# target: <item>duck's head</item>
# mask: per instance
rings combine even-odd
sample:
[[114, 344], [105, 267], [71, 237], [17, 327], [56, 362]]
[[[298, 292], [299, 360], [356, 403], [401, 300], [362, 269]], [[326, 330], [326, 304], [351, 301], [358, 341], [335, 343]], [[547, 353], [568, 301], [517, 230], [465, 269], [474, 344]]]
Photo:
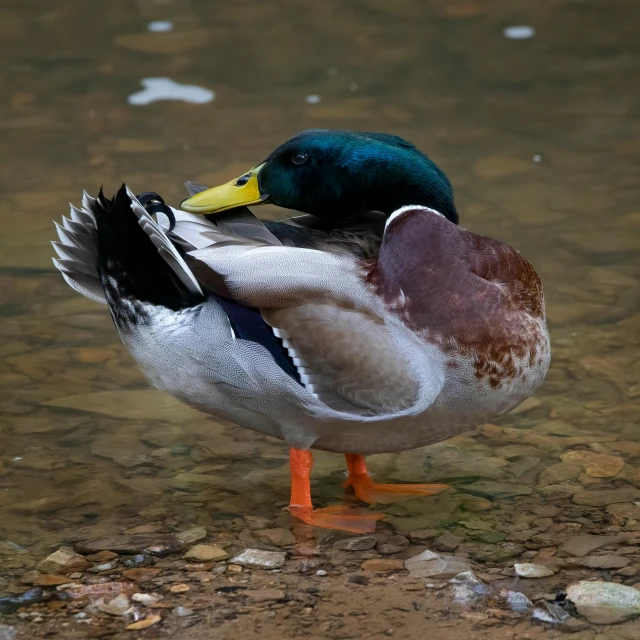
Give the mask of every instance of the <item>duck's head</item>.
[[181, 207], [186, 211], [199, 214], [215, 213], [240, 206], [268, 203], [314, 215], [328, 221], [356, 220], [367, 212], [376, 211], [389, 215], [398, 208], [408, 205], [421, 205], [437, 210], [453, 222], [458, 223], [458, 215], [454, 204], [452, 187], [446, 176], [430, 159], [412, 144], [394, 135], [333, 130], [306, 130], [294, 136], [276, 149], [263, 162], [232, 181], [196, 194], [183, 202]]

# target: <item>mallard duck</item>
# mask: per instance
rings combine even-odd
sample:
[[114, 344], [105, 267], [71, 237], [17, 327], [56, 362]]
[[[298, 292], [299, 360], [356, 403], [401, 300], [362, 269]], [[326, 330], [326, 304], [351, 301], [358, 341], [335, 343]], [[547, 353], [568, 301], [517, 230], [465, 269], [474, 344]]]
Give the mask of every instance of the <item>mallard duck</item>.
[[[72, 288], [108, 306], [122, 341], [153, 384], [192, 407], [285, 441], [290, 446], [291, 514], [309, 524], [358, 532], [373, 531], [380, 514], [340, 505], [314, 510], [309, 489], [313, 448], [346, 454], [349, 485], [363, 503], [384, 503], [437, 493], [447, 485], [375, 483], [367, 472], [364, 455], [405, 450], [444, 440], [512, 409], [538, 389], [551, 359], [541, 283], [532, 265], [511, 246], [460, 228], [449, 181], [440, 169], [408, 141], [382, 134], [313, 130], [300, 133], [276, 149], [264, 162], [227, 184], [209, 190], [191, 183], [192, 196], [178, 209], [167, 206], [156, 193], [135, 196], [124, 184], [113, 199], [85, 197], [58, 229], [55, 264]], [[268, 202], [306, 214], [288, 222], [263, 224], [245, 207]]]

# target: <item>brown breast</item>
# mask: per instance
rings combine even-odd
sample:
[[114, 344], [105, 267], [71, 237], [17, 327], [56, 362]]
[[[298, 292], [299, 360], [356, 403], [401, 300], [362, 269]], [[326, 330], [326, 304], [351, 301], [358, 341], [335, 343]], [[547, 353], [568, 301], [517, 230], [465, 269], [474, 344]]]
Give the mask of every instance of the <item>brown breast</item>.
[[540, 352], [546, 347], [547, 339], [544, 327], [544, 302], [541, 282], [532, 265], [513, 248], [496, 240], [474, 234], [450, 222], [440, 215], [421, 209], [407, 211], [391, 222], [385, 234], [378, 258], [365, 263], [365, 279], [392, 312], [401, 317], [405, 324], [424, 339], [437, 344], [443, 351], [472, 357], [477, 378], [488, 377], [491, 387], [499, 387], [504, 381], [522, 376], [524, 368], [542, 366], [547, 355]]

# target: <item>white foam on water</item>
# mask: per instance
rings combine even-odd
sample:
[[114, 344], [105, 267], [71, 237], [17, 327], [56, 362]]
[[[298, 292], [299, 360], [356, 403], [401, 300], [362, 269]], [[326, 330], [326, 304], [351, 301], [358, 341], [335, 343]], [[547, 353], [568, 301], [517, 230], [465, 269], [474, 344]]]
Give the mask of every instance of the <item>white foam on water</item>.
[[535, 34], [535, 30], [533, 27], [526, 25], [513, 25], [503, 29], [503, 34], [505, 38], [519, 40], [532, 38]]
[[310, 104], [316, 104], [320, 102], [321, 101], [321, 97], [316, 94], [312, 94], [305, 97], [305, 102], [309, 103]]
[[173, 30], [174, 25], [171, 21], [163, 20], [151, 21], [147, 26], [147, 30], [153, 32], [167, 32]]
[[163, 100], [179, 100], [196, 104], [204, 104], [215, 100], [215, 93], [208, 89], [194, 85], [180, 84], [168, 78], [142, 78], [141, 83], [144, 89], [132, 94], [127, 99], [130, 104], [137, 106], [147, 105], [153, 102]]

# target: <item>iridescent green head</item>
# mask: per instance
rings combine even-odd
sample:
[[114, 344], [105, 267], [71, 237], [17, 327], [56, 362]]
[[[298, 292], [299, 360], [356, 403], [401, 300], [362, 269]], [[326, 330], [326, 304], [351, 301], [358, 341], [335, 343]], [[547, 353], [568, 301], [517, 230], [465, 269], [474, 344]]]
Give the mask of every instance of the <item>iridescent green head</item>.
[[452, 187], [446, 176], [429, 158], [410, 143], [396, 136], [385, 134], [313, 129], [299, 133], [274, 150], [264, 162], [229, 183], [202, 192], [182, 202], [182, 209], [194, 213], [212, 213], [244, 205], [254, 205], [268, 202], [285, 208], [294, 209], [329, 221], [354, 219], [373, 210], [388, 214], [401, 207], [414, 204], [429, 207], [438, 211], [454, 222], [458, 223], [458, 215], [454, 204]]

